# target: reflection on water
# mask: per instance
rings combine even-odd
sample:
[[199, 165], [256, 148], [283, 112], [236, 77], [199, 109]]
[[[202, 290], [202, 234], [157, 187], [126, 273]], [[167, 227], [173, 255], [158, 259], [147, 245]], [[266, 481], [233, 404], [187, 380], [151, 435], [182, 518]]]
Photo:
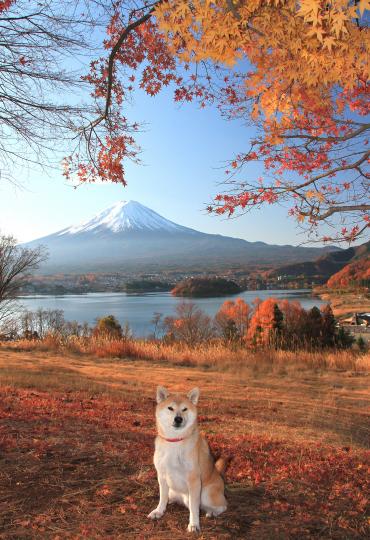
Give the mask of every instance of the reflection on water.
[[[146, 336], [154, 330], [151, 321], [154, 313], [161, 313], [165, 316], [173, 315], [175, 307], [182, 299], [174, 297], [169, 293], [159, 292], [157, 293], [134, 294], [120, 293], [91, 293], [84, 295], [47, 296], [33, 296], [19, 298], [23, 308], [33, 311], [40, 307], [47, 309], [63, 309], [66, 320], [76, 320], [81, 323], [85, 321], [91, 324], [95, 322], [96, 318], [110, 314], [115, 316], [121, 323], [128, 322], [135, 335], [140, 336]], [[240, 297], [250, 304], [257, 297], [263, 300], [270, 297], [278, 299], [298, 300], [306, 310], [316, 305], [321, 306], [324, 302], [319, 298], [311, 296], [311, 290], [301, 290], [280, 290], [246, 291], [237, 295], [227, 297], [191, 299], [196, 304], [210, 316], [214, 316], [224, 301]]]

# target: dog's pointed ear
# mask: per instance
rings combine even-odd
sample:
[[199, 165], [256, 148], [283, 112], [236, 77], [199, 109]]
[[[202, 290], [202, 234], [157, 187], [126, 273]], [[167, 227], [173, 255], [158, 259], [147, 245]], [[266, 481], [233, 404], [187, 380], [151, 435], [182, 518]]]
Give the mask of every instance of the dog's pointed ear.
[[161, 386], [158, 386], [157, 388], [156, 399], [158, 404], [165, 400], [169, 395], [169, 393], [167, 389]]
[[200, 391], [198, 387], [194, 387], [187, 395], [188, 399], [195, 405], [197, 405], [199, 399], [200, 393]]

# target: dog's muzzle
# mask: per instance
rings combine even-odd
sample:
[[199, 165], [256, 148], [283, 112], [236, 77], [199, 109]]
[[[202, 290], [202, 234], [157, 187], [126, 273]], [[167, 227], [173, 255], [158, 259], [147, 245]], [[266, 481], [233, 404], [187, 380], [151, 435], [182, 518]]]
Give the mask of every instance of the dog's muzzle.
[[174, 419], [174, 423], [175, 427], [179, 427], [181, 426], [183, 422], [183, 418], [180, 416], [176, 416]]

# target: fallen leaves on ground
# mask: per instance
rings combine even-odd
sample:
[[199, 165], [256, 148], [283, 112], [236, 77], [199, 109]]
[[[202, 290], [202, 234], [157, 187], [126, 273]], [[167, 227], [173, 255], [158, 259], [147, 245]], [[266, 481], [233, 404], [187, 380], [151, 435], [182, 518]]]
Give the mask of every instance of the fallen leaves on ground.
[[[159, 522], [151, 522], [146, 516], [157, 504], [157, 484], [152, 460], [154, 432], [154, 400], [136, 393], [123, 394], [122, 398], [106, 394], [89, 395], [85, 392], [48, 392], [7, 386], [0, 389], [0, 532], [0, 539], [39, 538], [107, 539], [126, 538], [184, 538], [188, 517], [188, 511], [174, 504]], [[330, 446], [320, 443], [302, 443], [237, 432], [230, 436], [223, 434], [228, 416], [214, 416], [206, 399], [199, 419], [203, 431], [209, 430], [208, 439], [214, 454], [231, 457], [226, 475], [229, 510], [224, 514], [212, 520], [202, 519], [202, 538], [213, 539], [234, 538], [275, 539], [300, 538], [363, 538], [370, 533], [367, 496], [370, 492], [370, 452], [366, 449]]]

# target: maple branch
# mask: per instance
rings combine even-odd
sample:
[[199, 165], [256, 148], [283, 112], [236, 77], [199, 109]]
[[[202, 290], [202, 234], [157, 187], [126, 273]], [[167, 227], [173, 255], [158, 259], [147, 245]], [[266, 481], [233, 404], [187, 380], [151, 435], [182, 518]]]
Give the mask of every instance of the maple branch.
[[82, 129], [85, 133], [86, 130], [92, 130], [109, 117], [109, 112], [111, 104], [112, 89], [113, 83], [113, 71], [115, 58], [123, 43], [130, 33], [133, 30], [150, 19], [155, 9], [155, 6], [160, 3], [161, 0], [152, 5], [154, 6], [144, 15], [135, 21], [127, 25], [116, 42], [109, 55], [107, 81], [107, 93], [105, 103], [105, 108], [103, 113], [86, 127]]
[[347, 170], [356, 169], [364, 162], [368, 159], [370, 155], [370, 151], [366, 151], [363, 155], [357, 162], [347, 165], [340, 166], [336, 168], [330, 170], [325, 173], [318, 175], [312, 179], [311, 183], [331, 175], [341, 171]]
[[106, 119], [108, 116], [111, 103], [111, 96], [113, 81], [113, 74], [114, 60], [121, 46], [132, 30], [133, 30], [145, 22], [150, 19], [151, 16], [155, 9], [154, 5], [149, 11], [149, 12], [127, 26], [121, 34], [118, 40], [112, 50], [109, 56], [108, 67], [108, 86], [107, 91], [106, 104], [103, 118], [101, 119]]
[[[284, 185], [284, 188], [275, 189], [275, 191], [279, 191], [281, 193], [295, 192], [312, 184], [320, 180], [338, 172], [355, 169], [359, 171], [361, 175], [366, 177], [360, 168], [361, 164], [367, 161], [370, 156], [370, 150], [364, 153], [360, 152], [363, 155], [360, 159], [353, 163], [346, 165], [341, 165], [335, 168], [329, 170], [306, 181], [306, 182], [289, 187]], [[352, 155], [360, 154], [358, 152]], [[252, 143], [252, 148], [254, 146]], [[238, 168], [240, 169], [242, 165]], [[260, 188], [262, 186], [257, 186]]]
[[314, 141], [329, 142], [342, 141], [346, 141], [355, 137], [366, 131], [370, 128], [370, 123], [362, 124], [361, 127], [356, 130], [351, 132], [346, 135], [341, 136], [325, 137], [321, 137], [310, 135], [301, 134], [293, 135], [283, 135], [282, 137], [285, 139], [291, 138], [296, 139], [308, 139]]
[[[226, 0], [229, 10], [238, 21], [241, 21], [241, 15], [239, 14], [238, 10], [239, 6], [240, 8], [241, 2], [239, 2], [235, 5], [232, 0]], [[250, 23], [247, 23], [246, 26], [247, 29], [252, 31], [259, 35], [260, 37], [264, 37], [265, 36], [262, 32], [250, 25]]]
[[235, 18], [239, 21], [241, 20], [241, 17], [237, 9], [240, 5], [239, 1], [237, 5], [234, 5], [233, 0], [226, 0], [227, 6], [228, 4], [229, 11], [231, 11]]
[[[370, 205], [362, 204], [357, 205], [343, 206], [333, 206], [323, 213], [321, 214], [315, 214], [315, 220], [321, 221], [326, 219], [335, 213], [339, 213], [355, 211], [366, 211], [370, 210]], [[313, 214], [309, 212], [300, 212], [300, 214], [307, 217]]]
[[284, 191], [286, 192], [290, 192], [304, 188], [321, 179], [341, 171], [354, 169], [358, 169], [361, 164], [367, 160], [370, 155], [370, 151], [366, 151], [363, 155], [357, 162], [347, 165], [340, 166], [336, 168], [330, 170], [320, 175], [315, 176], [306, 182], [295, 186], [291, 188], [285, 188]]

